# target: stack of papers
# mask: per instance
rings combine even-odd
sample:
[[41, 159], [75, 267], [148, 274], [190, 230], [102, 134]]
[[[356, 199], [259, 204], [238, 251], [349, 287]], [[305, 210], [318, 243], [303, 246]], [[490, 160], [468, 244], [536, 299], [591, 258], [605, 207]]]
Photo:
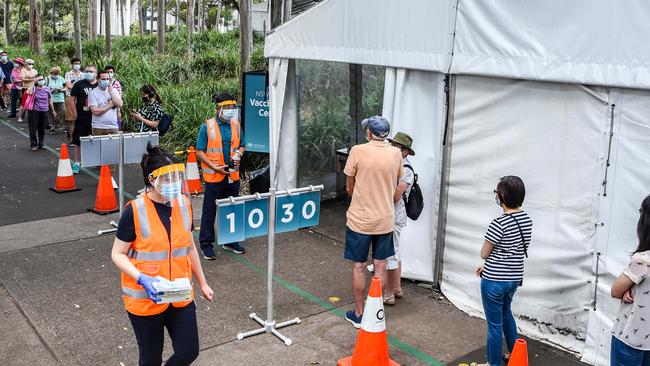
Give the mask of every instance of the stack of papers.
[[192, 286], [188, 278], [179, 278], [173, 281], [170, 281], [160, 276], [157, 276], [158, 282], [153, 283], [154, 288], [161, 294], [157, 296], [162, 300], [157, 304], [186, 301], [192, 299]]

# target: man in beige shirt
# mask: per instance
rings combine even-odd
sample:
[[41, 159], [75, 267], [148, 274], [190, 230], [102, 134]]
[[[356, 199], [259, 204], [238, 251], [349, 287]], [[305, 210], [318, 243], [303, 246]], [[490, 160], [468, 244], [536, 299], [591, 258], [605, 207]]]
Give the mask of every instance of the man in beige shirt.
[[390, 124], [384, 117], [375, 116], [362, 120], [362, 127], [366, 129], [366, 136], [368, 143], [357, 145], [351, 149], [344, 171], [347, 176], [346, 189], [351, 198], [351, 203], [347, 213], [346, 241], [344, 258], [353, 261], [352, 282], [355, 308], [346, 313], [346, 319], [359, 329], [361, 322], [366, 284], [365, 267], [371, 245], [373, 250], [373, 261], [375, 273], [385, 284], [386, 258], [394, 256], [393, 235], [395, 216], [393, 198], [398, 180], [402, 173], [402, 157], [400, 150], [390, 145], [386, 139], [390, 131]]

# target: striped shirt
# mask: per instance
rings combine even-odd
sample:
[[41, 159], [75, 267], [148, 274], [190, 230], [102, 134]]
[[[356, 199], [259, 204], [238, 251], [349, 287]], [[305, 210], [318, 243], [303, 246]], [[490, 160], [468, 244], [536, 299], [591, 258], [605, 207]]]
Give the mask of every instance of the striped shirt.
[[[485, 235], [485, 239], [494, 245], [493, 249], [485, 263], [482, 274], [482, 278], [495, 281], [522, 281], [524, 272], [524, 247], [530, 244], [532, 231], [532, 221], [526, 212], [522, 211], [510, 214], [504, 214], [491, 222]], [[522, 233], [525, 243], [522, 242]]]

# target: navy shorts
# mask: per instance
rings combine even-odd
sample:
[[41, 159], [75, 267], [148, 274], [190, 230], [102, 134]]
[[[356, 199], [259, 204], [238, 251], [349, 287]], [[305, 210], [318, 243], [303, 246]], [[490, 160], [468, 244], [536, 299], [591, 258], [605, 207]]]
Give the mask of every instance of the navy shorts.
[[373, 259], [379, 260], [383, 260], [394, 255], [393, 237], [393, 233], [379, 234], [371, 235], [358, 233], [346, 227], [345, 247], [344, 258], [356, 262], [367, 262], [370, 247], [372, 244]]

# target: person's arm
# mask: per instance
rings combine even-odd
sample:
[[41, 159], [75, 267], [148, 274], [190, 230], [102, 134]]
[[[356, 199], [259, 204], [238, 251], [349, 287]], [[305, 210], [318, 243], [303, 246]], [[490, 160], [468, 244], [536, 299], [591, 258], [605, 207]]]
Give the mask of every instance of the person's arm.
[[113, 106], [119, 109], [123, 107], [123, 102], [118, 91], [111, 85], [110, 87], [109, 85], [109, 94], [111, 97], [112, 106]]
[[98, 106], [98, 101], [95, 95], [94, 91], [89, 94], [88, 99], [88, 105], [90, 110], [92, 114], [96, 116], [100, 116], [104, 114], [113, 107], [112, 101], [110, 99], [107, 104], [103, 106]]
[[140, 272], [133, 264], [129, 259], [127, 255], [130, 248], [132, 244], [123, 241], [117, 238], [115, 238], [113, 247], [111, 253], [111, 258], [113, 262], [120, 271], [125, 273], [130, 277], [137, 281], [140, 274]]
[[207, 282], [201, 266], [200, 259], [194, 240], [193, 235], [191, 238], [190, 252], [190, 256], [191, 266], [192, 272], [197, 280], [199, 286], [203, 295], [208, 301], [212, 301], [214, 292], [210, 287]]
[[483, 247], [482, 245], [481, 252], [481, 258], [485, 260], [488, 258], [492, 251], [494, 247], [494, 244], [487, 240], [484, 240]]
[[347, 176], [346, 181], [346, 190], [349, 196], [352, 197], [354, 190], [355, 186], [356, 168], [356, 149], [353, 147], [350, 151], [343, 172]]
[[347, 176], [346, 183], [346, 190], [350, 198], [351, 197], [352, 197], [354, 191], [355, 181], [355, 176]]
[[617, 279], [613, 282], [610, 293], [612, 297], [618, 299], [622, 299], [624, 294], [629, 290], [630, 290], [634, 283], [625, 273], [621, 273]]
[[26, 93], [31, 95], [34, 94], [35, 88], [36, 87], [31, 87], [27, 89], [26, 92]]
[[402, 196], [407, 189], [408, 187], [408, 183], [404, 181], [400, 181], [394, 193], [394, 198], [393, 196], [394, 203], [395, 203], [399, 202], [402, 198]]

